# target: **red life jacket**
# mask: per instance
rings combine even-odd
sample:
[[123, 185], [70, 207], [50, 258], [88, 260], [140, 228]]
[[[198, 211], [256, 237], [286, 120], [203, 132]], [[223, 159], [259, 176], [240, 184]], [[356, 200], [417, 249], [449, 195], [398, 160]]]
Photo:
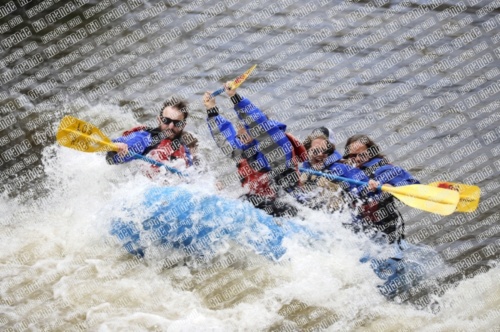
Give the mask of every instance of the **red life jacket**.
[[292, 135], [288, 133], [285, 133], [287, 137], [291, 143], [293, 148], [292, 153], [292, 161], [295, 167], [296, 172], [299, 180], [298, 183], [299, 187], [302, 187], [302, 184], [300, 180], [299, 164], [308, 160], [308, 155], [307, 151], [302, 143], [296, 138]]
[[292, 154], [292, 160], [295, 166], [298, 167], [299, 162], [304, 162], [308, 160], [308, 156], [307, 151], [302, 143], [296, 138], [292, 135], [288, 133], [285, 133], [287, 137], [291, 143], [293, 147]]
[[[250, 194], [275, 198], [276, 194], [270, 185], [270, 181], [267, 172], [257, 171], [252, 168], [246, 159], [242, 158], [237, 164], [238, 172], [241, 178], [242, 186], [249, 186]], [[292, 160], [299, 178], [300, 179], [298, 168], [299, 163], [307, 160], [307, 151], [301, 142], [291, 134], [285, 133], [293, 147], [292, 154]], [[300, 181], [298, 185], [301, 185]]]
[[250, 194], [269, 197], [269, 198], [273, 198], [277, 195], [270, 186], [269, 178], [268, 177], [267, 172], [257, 171], [252, 168], [246, 159], [242, 158], [237, 165], [239, 176], [240, 174], [242, 186], [248, 186]]
[[[163, 139], [146, 154], [149, 157], [157, 161], [162, 162], [166, 162], [178, 159], [184, 159], [186, 163], [186, 168], [190, 165], [185, 146], [179, 141], [180, 146], [176, 149], [174, 145], [174, 140], [168, 139]], [[145, 126], [138, 126], [124, 132], [123, 135], [126, 136], [134, 132], [146, 130], [149, 129]], [[157, 166], [152, 165], [153, 168], [157, 168]]]

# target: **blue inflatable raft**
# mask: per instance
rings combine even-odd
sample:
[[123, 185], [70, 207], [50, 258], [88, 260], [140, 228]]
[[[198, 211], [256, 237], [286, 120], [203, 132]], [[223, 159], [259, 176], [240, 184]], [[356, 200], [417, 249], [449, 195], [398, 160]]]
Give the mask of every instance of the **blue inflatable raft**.
[[[140, 208], [131, 209], [126, 213], [127, 217], [112, 222], [111, 234], [117, 237], [127, 251], [142, 258], [150, 247], [164, 251], [179, 250], [188, 256], [213, 256], [221, 245], [231, 240], [272, 260], [278, 260], [287, 252], [283, 242], [285, 238], [300, 235], [307, 242], [312, 239], [320, 239], [320, 235], [290, 220], [274, 218], [263, 211], [255, 208], [248, 202], [195, 192], [179, 187], [160, 187], [149, 190], [140, 204]], [[377, 276], [384, 281], [379, 287], [382, 294], [388, 298], [393, 298], [419, 283], [425, 276], [420, 262], [405, 258], [405, 253], [419, 252], [419, 257], [427, 259], [438, 254], [406, 243], [406, 249], [394, 256], [382, 258], [369, 255], [362, 257], [360, 261], [366, 263], [370, 262], [371, 267]]]
[[[182, 251], [189, 255], [206, 255], [217, 250], [218, 246], [229, 239], [249, 248], [259, 254], [274, 260], [280, 259], [286, 251], [283, 243], [283, 239], [298, 233], [311, 234], [307, 229], [291, 221], [274, 218], [263, 211], [255, 208], [248, 202], [211, 195], [195, 194], [186, 189], [178, 187], [160, 187], [149, 190], [146, 194], [141, 206], [144, 211], [130, 211], [128, 220], [116, 220], [112, 222], [111, 234], [117, 236], [129, 253], [143, 257], [148, 247], [153, 246], [167, 250], [174, 248]], [[149, 216], [138, 222], [141, 214]]]

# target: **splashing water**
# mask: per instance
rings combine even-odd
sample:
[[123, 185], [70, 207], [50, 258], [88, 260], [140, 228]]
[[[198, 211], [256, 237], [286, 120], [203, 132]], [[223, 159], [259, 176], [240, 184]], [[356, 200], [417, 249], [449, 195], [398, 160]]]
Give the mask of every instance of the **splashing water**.
[[[142, 162], [136, 161], [127, 165], [109, 166], [102, 155], [82, 153], [53, 145], [44, 149], [45, 187], [49, 194], [29, 199], [1, 197], [0, 209], [2, 215], [1, 250], [0, 324], [5, 331], [38, 330], [62, 331], [81, 330], [191, 331], [196, 330], [336, 330], [378, 331], [421, 330], [492, 330], [500, 320], [500, 288], [496, 282], [499, 268], [494, 261], [488, 272], [452, 285], [439, 284], [432, 274], [447, 268], [442, 265], [433, 266], [425, 277], [436, 287], [446, 287], [442, 293], [430, 293], [430, 304], [407, 301], [397, 297], [393, 301], [387, 300], [380, 288], [385, 283], [372, 269], [375, 258], [391, 256], [391, 249], [375, 245], [369, 240], [342, 227], [349, 218], [347, 213], [326, 214], [298, 206], [301, 217], [291, 221], [320, 235], [316, 237], [306, 232], [297, 236], [285, 236], [280, 244], [285, 250], [279, 260], [268, 259], [256, 253], [255, 247], [242, 245], [238, 237], [229, 238], [203, 259], [171, 250], [163, 251], [149, 250], [143, 258], [130, 255], [110, 232], [113, 220], [131, 218], [139, 225], [150, 216], [147, 208], [140, 208], [146, 193], [158, 185], [140, 172]], [[211, 197], [215, 191], [216, 174], [188, 172], [192, 175], [189, 184], [178, 179], [169, 184], [179, 186], [195, 197]], [[224, 208], [242, 209], [243, 203], [234, 200], [237, 193], [221, 192], [214, 204], [225, 204]], [[432, 259], [429, 249], [426, 254], [408, 255], [417, 264], [424, 264]], [[237, 234], [254, 232], [250, 218]], [[225, 222], [218, 216], [213, 216], [212, 221]], [[437, 310], [432, 311], [432, 303], [439, 305]]]

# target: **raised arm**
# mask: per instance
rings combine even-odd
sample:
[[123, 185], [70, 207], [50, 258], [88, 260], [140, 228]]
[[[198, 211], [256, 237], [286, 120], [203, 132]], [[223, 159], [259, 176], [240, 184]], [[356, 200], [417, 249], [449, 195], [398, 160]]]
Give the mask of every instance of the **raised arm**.
[[236, 91], [229, 88], [229, 84], [226, 83], [225, 88], [227, 93], [234, 105], [234, 109], [239, 119], [243, 122], [246, 129], [250, 135], [258, 144], [260, 150], [265, 157], [270, 169], [282, 169], [293, 168], [292, 157], [293, 146], [285, 134], [286, 126], [285, 124], [269, 119], [262, 111], [247, 99], [236, 93]]
[[240, 120], [244, 123], [246, 128], [257, 141], [261, 133], [269, 132], [272, 134], [279, 130], [284, 132], [286, 129], [286, 125], [277, 121], [271, 120], [255, 105], [247, 98], [241, 96], [236, 91], [229, 88], [229, 84], [225, 84], [226, 93], [230, 98], [234, 105], [234, 109]]
[[216, 144], [223, 152], [227, 157], [236, 158], [241, 155], [243, 147], [240, 141], [236, 138], [237, 134], [235, 129], [231, 122], [219, 114], [219, 110], [215, 103], [215, 99], [210, 96], [210, 92], [206, 92], [204, 96], [204, 103], [207, 110], [207, 124]]

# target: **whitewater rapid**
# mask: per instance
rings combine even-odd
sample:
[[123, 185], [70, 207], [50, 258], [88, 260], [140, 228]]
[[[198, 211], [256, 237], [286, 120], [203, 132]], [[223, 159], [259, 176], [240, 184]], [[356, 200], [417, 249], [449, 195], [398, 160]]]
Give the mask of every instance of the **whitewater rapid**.
[[[45, 194], [29, 196], [29, 191], [16, 197], [1, 197], [0, 212], [2, 216], [0, 263], [0, 323], [4, 331], [236, 331], [276, 330], [284, 331], [324, 329], [334, 331], [488, 331], [498, 328], [500, 320], [500, 287], [497, 281], [500, 268], [495, 261], [488, 262], [492, 267], [489, 271], [458, 282], [433, 286], [445, 286], [441, 295], [432, 295], [432, 304], [419, 306], [414, 303], [387, 300], [376, 287], [382, 283], [368, 264], [359, 262], [363, 254], [377, 249], [369, 240], [341, 227], [348, 215], [338, 213], [330, 215], [300, 207], [298, 223], [329, 234], [328, 238], [304, 244], [304, 239], [288, 239], [284, 242], [287, 252], [277, 263], [229, 241], [220, 252], [207, 263], [179, 255], [166, 257], [152, 252], [141, 259], [127, 253], [109, 232], [112, 220], [126, 213], [124, 208], [142, 200], [145, 191], [158, 185], [142, 174], [143, 161], [135, 161], [127, 165], [108, 166], [102, 154], [86, 154], [53, 144], [43, 149], [43, 165], [47, 176], [38, 186], [45, 189]], [[216, 192], [216, 174], [212, 174], [206, 170], [199, 173], [192, 171], [189, 183], [177, 178], [171, 183], [205, 195]], [[122, 117], [126, 124], [132, 126], [135, 120], [111, 111], [110, 116]], [[223, 197], [236, 198], [235, 191], [227, 190], [218, 193]], [[202, 150], [211, 148], [209, 143], [202, 143]], [[86, 120], [101, 110], [93, 109]]]

